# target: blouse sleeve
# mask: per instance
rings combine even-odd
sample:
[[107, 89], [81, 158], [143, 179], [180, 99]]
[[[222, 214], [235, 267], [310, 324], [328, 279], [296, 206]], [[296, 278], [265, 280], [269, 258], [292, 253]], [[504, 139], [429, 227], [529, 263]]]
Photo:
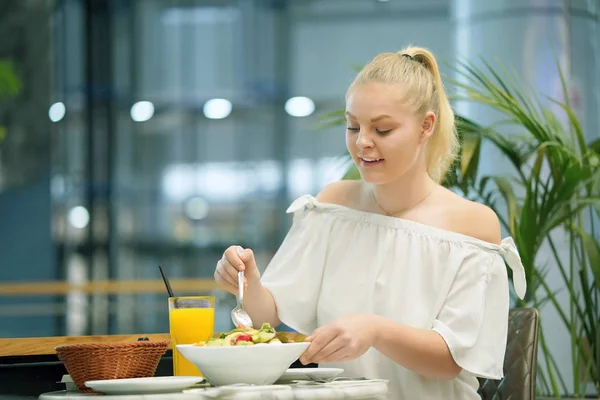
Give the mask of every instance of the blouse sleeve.
[[292, 203], [288, 209], [288, 213], [294, 213], [293, 223], [282, 244], [268, 265], [261, 279], [262, 284], [270, 291], [275, 301], [279, 318], [285, 324], [291, 328], [303, 334], [308, 335], [317, 328], [317, 306], [321, 288], [328, 238], [330, 229], [322, 214], [311, 210], [314, 206], [314, 199], [310, 196], [303, 196]]
[[505, 265], [500, 254], [481, 250], [466, 257], [458, 270], [441, 310], [433, 323], [433, 330], [440, 334], [446, 342], [455, 361], [460, 367], [476, 376], [489, 379], [501, 379], [503, 375], [503, 366], [508, 332], [509, 293], [508, 278]]

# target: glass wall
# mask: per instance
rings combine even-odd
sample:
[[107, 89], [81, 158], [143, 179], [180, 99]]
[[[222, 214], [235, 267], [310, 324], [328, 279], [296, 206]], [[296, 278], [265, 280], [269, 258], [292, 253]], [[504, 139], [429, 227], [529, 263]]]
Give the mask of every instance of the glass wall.
[[[11, 59], [33, 41], [39, 48], [28, 59], [15, 61], [19, 72], [30, 68], [31, 76], [22, 76], [22, 94], [7, 101], [16, 109], [20, 101], [34, 108], [34, 100], [22, 97], [29, 91], [35, 91], [35, 108], [10, 127], [2, 151], [3, 198], [12, 203], [2, 214], [15, 217], [14, 227], [21, 226], [13, 242], [30, 242], [34, 247], [26, 258], [21, 247], [5, 255], [5, 264], [15, 266], [0, 277], [13, 291], [0, 297], [4, 337], [149, 332], [167, 332], [168, 322], [165, 290], [144, 289], [144, 284], [156, 283], [160, 276], [157, 267], [161, 263], [171, 279], [187, 281], [184, 294], [212, 294], [218, 297], [217, 330], [230, 329], [229, 311], [235, 302], [234, 297], [215, 290], [212, 280], [215, 264], [226, 247], [233, 244], [254, 248], [263, 269], [285, 235], [291, 221], [284, 211], [295, 196], [316, 192], [327, 183], [340, 178], [344, 167], [342, 140], [337, 147], [314, 153], [317, 118], [309, 99], [290, 100], [290, 11], [284, 2], [252, 1], [99, 1], [68, 0], [40, 4], [11, 4], [9, 17], [22, 29], [28, 29], [34, 13], [41, 21], [26, 43], [17, 44], [6, 56]], [[12, 140], [20, 128], [30, 134], [21, 145], [35, 148], [20, 148]], [[291, 132], [296, 118], [302, 118], [301, 133]], [[36, 321], [33, 329], [22, 321]], [[16, 235], [6, 228], [2, 234]], [[14, 265], [12, 259], [27, 265]]]

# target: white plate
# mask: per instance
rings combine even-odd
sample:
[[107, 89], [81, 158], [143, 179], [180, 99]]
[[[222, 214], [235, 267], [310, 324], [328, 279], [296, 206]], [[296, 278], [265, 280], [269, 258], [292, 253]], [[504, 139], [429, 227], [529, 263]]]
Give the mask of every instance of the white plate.
[[278, 382], [288, 382], [296, 380], [307, 380], [312, 381], [311, 376], [317, 378], [328, 380], [332, 380], [342, 373], [345, 370], [338, 368], [290, 368], [279, 378]]
[[203, 381], [205, 378], [194, 376], [165, 376], [163, 377], [133, 378], [89, 381], [84, 382], [86, 386], [106, 394], [132, 394], [155, 393], [168, 393], [181, 391]]

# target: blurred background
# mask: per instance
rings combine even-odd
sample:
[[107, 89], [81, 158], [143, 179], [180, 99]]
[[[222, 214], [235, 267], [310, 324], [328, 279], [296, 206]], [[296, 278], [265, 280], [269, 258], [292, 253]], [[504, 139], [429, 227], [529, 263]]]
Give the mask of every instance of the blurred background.
[[[60, 0], [0, 0], [0, 334], [5, 337], [168, 332], [167, 297], [156, 266], [162, 264], [180, 294], [212, 294], [218, 298], [217, 331], [230, 329], [229, 312], [236, 299], [215, 289], [211, 279], [215, 265], [227, 245], [236, 244], [254, 248], [261, 267], [265, 267], [291, 225], [285, 210], [294, 198], [306, 193], [315, 194], [328, 183], [341, 178], [346, 168], [343, 126], [324, 127], [320, 124], [323, 114], [342, 108], [346, 89], [358, 67], [382, 51], [396, 51], [409, 44], [430, 48], [444, 64], [459, 56], [474, 60], [482, 57], [505, 64], [541, 93], [560, 100], [563, 94], [556, 59], [566, 72], [573, 107], [590, 139], [597, 138], [600, 127], [600, 0], [500, 0]], [[469, 104], [457, 105], [458, 111], [483, 123], [493, 120], [494, 114]], [[492, 153], [481, 158], [482, 170], [503, 169]], [[442, 73], [453, 74], [442, 64]]]

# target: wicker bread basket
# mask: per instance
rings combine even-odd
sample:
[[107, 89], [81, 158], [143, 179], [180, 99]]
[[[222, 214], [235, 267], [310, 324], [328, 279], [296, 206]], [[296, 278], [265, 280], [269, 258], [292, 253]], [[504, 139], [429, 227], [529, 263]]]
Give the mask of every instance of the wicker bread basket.
[[152, 377], [156, 371], [160, 359], [168, 348], [170, 341], [149, 341], [123, 342], [99, 344], [79, 344], [59, 346], [55, 348], [58, 358], [64, 363], [67, 370], [80, 392], [95, 392], [94, 390], [85, 386], [85, 381], [98, 380]]

